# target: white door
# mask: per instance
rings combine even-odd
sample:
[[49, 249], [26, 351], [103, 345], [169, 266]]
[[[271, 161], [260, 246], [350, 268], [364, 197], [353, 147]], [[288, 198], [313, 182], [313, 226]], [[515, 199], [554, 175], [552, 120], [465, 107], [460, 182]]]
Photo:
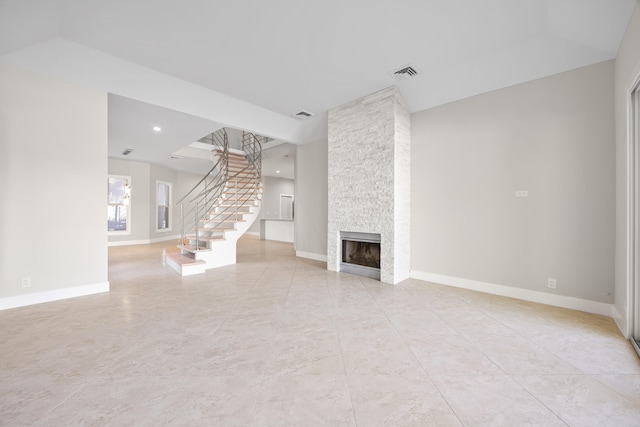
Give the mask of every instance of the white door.
[[280, 219], [284, 219], [291, 220], [293, 219], [294, 212], [293, 195], [281, 194], [280, 197]]

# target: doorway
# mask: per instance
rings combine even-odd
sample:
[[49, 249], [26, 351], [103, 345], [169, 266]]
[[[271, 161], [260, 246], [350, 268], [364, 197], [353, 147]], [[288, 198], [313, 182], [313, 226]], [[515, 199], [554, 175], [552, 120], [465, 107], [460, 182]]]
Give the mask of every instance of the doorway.
[[280, 194], [280, 219], [289, 220], [294, 220], [294, 196], [290, 194]]

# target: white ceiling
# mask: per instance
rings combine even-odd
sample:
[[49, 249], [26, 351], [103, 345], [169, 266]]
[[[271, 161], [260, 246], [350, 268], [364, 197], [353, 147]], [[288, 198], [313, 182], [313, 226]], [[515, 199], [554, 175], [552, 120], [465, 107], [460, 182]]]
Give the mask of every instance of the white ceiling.
[[[614, 58], [637, 0], [326, 0], [322, 1], [260, 0], [228, 1], [202, 0], [0, 0], [0, 62], [118, 94], [109, 98], [110, 153], [133, 141], [142, 146], [134, 154], [163, 158], [168, 152], [156, 153], [189, 139], [208, 126], [230, 126], [298, 144], [327, 136], [326, 110], [395, 84], [399, 88], [411, 113], [452, 101]], [[420, 71], [418, 76], [398, 83], [390, 73], [410, 63]], [[146, 135], [146, 125], [161, 121], [166, 135]], [[317, 115], [304, 123], [290, 115], [304, 109]]]

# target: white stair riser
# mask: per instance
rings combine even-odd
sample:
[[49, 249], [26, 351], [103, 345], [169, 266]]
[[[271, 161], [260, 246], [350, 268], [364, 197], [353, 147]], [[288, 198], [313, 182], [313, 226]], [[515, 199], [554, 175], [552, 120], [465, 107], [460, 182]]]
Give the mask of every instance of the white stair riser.
[[186, 265], [181, 265], [174, 262], [171, 258], [167, 257], [166, 259], [166, 263], [183, 276], [195, 275], [196, 274], [201, 274], [205, 272], [208, 264]]

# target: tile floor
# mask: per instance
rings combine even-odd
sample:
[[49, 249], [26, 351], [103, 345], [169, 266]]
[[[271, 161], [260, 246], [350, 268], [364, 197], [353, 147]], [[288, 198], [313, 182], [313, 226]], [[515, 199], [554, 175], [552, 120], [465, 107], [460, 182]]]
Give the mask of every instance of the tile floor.
[[294, 257], [293, 246], [246, 237], [239, 242], [239, 264], [211, 271], [204, 275], [182, 278], [162, 262], [161, 248], [173, 246], [169, 243], [109, 249], [111, 293], [15, 309], [0, 312], [0, 426], [136, 425], [277, 426], [461, 426], [567, 426], [640, 426], [640, 361], [611, 319], [412, 280], [393, 287], [360, 277], [326, 271], [322, 263]]

